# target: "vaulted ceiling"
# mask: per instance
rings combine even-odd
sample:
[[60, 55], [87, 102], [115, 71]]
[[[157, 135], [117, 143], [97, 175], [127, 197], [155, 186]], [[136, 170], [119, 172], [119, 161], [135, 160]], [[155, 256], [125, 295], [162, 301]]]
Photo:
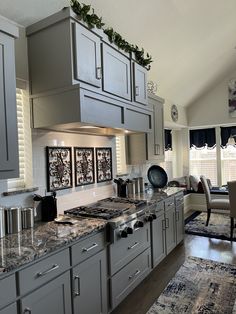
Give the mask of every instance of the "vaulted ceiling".
[[[103, 21], [109, 26], [111, 26], [130, 42], [145, 48], [152, 56], [154, 60], [150, 73], [148, 78], [158, 83], [158, 94], [163, 97], [183, 106], [187, 106], [232, 71], [236, 69], [236, 21], [235, 17], [236, 7], [236, 0], [230, 0], [149, 0], [145, 1], [135, 0], [84, 0], [80, 2], [91, 4], [98, 15], [103, 17]], [[27, 26], [69, 5], [69, 0], [0, 0], [0, 14], [22, 25]]]

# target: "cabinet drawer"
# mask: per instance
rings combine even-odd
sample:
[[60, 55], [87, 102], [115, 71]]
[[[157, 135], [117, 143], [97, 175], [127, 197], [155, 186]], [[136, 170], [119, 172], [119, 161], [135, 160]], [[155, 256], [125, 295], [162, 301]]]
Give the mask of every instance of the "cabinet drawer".
[[17, 308], [16, 303], [11, 304], [10, 306], [8, 306], [2, 310], [0, 310], [0, 314], [17, 314]]
[[15, 300], [16, 296], [16, 290], [15, 275], [12, 275], [8, 277], [1, 280], [0, 283], [0, 308], [1, 308], [7, 304]]
[[67, 270], [70, 266], [69, 249], [63, 251], [42, 260], [23, 270], [19, 271], [19, 280], [20, 294], [23, 294], [36, 288], [44, 284], [57, 276]]
[[165, 210], [169, 210], [173, 208], [175, 208], [175, 201], [174, 196], [172, 197], [170, 197], [165, 200], [164, 201]]
[[150, 246], [150, 223], [146, 223], [143, 228], [138, 229], [132, 234], [127, 237], [129, 238], [121, 238], [114, 243], [110, 245], [109, 251], [110, 257], [110, 270], [111, 276], [118, 271], [143, 251]]
[[175, 201], [176, 207], [177, 207], [183, 204], [184, 200], [183, 197], [183, 193], [179, 193], [175, 195]]
[[105, 233], [101, 232], [83, 240], [76, 244], [72, 246], [72, 265], [75, 265], [80, 263], [86, 259], [100, 251], [105, 248]]
[[151, 269], [151, 254], [150, 249], [148, 249], [142, 253], [125, 267], [115, 275], [111, 279], [111, 294], [112, 308], [114, 309], [133, 289], [147, 276]]

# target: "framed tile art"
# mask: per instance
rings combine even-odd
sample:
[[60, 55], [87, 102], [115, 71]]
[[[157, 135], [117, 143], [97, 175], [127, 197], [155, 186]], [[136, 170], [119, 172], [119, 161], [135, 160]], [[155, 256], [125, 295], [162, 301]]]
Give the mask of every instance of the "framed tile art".
[[70, 188], [72, 187], [72, 151], [71, 147], [46, 147], [47, 172], [47, 190], [50, 191], [60, 190]]
[[94, 148], [82, 147], [74, 147], [74, 159], [75, 179], [75, 185], [78, 186], [93, 184], [95, 182], [94, 165]]
[[109, 146], [109, 148], [99, 147], [100, 148], [96, 148], [96, 167], [97, 181], [98, 183], [112, 180], [113, 176], [112, 175], [112, 150]]

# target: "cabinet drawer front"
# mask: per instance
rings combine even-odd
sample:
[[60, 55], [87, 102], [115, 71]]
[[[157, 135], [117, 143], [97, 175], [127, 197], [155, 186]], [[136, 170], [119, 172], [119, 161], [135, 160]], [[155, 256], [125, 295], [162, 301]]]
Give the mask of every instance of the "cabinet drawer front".
[[165, 200], [164, 201], [165, 210], [169, 210], [175, 208], [175, 201], [174, 196], [172, 197], [170, 197]]
[[123, 267], [143, 251], [150, 246], [150, 223], [146, 223], [143, 228], [138, 229], [132, 234], [127, 237], [129, 238], [121, 238], [114, 243], [110, 245], [110, 269], [111, 275], [115, 273]]
[[129, 129], [129, 130], [146, 132], [150, 132], [152, 128], [152, 122], [151, 124], [152, 117], [152, 113], [150, 112], [142, 112], [134, 109], [128, 108], [127, 108], [125, 112], [125, 128]]
[[104, 91], [110, 93], [128, 100], [131, 100], [131, 88], [130, 67], [131, 63], [129, 59], [122, 54], [117, 51], [104, 43], [103, 44], [103, 87]]
[[15, 300], [16, 296], [16, 290], [15, 275], [12, 275], [8, 277], [1, 280], [0, 283], [0, 308], [1, 308], [7, 304]]
[[91, 256], [104, 249], [105, 247], [105, 233], [101, 232], [83, 240], [76, 244], [71, 247], [72, 251], [72, 265], [75, 265], [80, 263], [85, 260]]
[[111, 279], [111, 294], [112, 308], [114, 309], [133, 289], [147, 276], [151, 269], [151, 254], [150, 249], [148, 249], [145, 251], [136, 258], [115, 275]]
[[184, 200], [183, 197], [183, 193], [179, 193], [175, 195], [175, 202], [177, 208], [178, 206], [183, 204]]
[[70, 266], [69, 249], [67, 249], [36, 263], [29, 267], [23, 270], [19, 271], [19, 281], [20, 293], [23, 294], [36, 288], [44, 284], [57, 276], [67, 270]]

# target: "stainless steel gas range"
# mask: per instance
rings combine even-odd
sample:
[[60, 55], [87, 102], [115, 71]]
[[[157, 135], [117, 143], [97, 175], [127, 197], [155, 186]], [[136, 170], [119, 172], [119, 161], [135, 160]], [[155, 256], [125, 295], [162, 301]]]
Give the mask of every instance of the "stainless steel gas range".
[[110, 197], [88, 205], [78, 207], [71, 209], [65, 211], [65, 214], [76, 216], [80, 216], [98, 218], [108, 220], [109, 226], [110, 226], [109, 241], [113, 243], [122, 238], [127, 238], [131, 234], [137, 229], [143, 227], [145, 223], [149, 222], [156, 218], [155, 211], [156, 203], [147, 202], [147, 200], [135, 199], [130, 198]]

